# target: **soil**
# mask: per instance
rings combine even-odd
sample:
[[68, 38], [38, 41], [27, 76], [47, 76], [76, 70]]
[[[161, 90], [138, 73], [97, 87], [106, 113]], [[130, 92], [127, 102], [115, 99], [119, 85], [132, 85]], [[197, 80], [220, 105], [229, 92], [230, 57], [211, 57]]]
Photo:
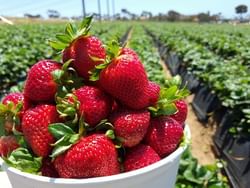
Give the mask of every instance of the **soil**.
[[192, 108], [191, 103], [193, 99], [194, 95], [191, 95], [185, 99], [188, 104], [188, 116], [186, 122], [189, 126], [191, 131], [191, 150], [194, 157], [198, 159], [199, 163], [203, 165], [215, 163], [216, 159], [213, 149], [213, 143], [212, 136], [214, 135], [215, 129], [212, 125], [207, 126], [199, 122]]

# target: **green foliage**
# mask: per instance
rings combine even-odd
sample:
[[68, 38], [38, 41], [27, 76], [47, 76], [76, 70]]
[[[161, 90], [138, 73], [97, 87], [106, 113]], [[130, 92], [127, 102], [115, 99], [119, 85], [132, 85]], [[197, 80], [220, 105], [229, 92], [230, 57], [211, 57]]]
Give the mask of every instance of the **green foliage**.
[[18, 148], [11, 153], [9, 157], [5, 159], [5, 162], [9, 165], [18, 169], [24, 172], [27, 172], [36, 174], [40, 170], [42, 163], [42, 157], [35, 157], [30, 153], [28, 149], [24, 148]]
[[183, 155], [181, 159], [180, 164], [178, 175], [177, 177], [176, 188], [229, 188], [226, 177], [223, 176], [220, 171], [221, 164], [217, 163], [212, 165], [205, 165], [203, 166], [199, 165], [197, 159], [194, 158], [191, 153], [190, 149], [188, 148]]

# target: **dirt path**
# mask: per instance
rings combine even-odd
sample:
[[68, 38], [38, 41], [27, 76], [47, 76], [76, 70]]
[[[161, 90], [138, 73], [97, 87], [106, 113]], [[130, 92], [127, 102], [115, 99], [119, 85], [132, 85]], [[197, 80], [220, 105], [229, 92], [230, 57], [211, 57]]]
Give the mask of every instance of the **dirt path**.
[[[193, 156], [198, 159], [199, 163], [203, 165], [207, 164], [211, 164], [215, 162], [216, 158], [212, 148], [213, 143], [212, 136], [214, 133], [214, 129], [212, 126], [206, 127], [199, 122], [192, 108], [191, 103], [193, 99], [194, 95], [191, 95], [185, 99], [188, 104], [188, 116], [186, 121], [190, 128], [191, 132], [191, 148]], [[170, 71], [168, 69], [163, 60], [160, 61], [161, 65], [163, 66], [163, 70], [166, 76], [167, 77], [171, 77]]]
[[129, 42], [131, 38], [133, 31], [133, 26], [129, 31], [129, 32], [126, 39], [125, 44], [126, 47], [129, 47]]

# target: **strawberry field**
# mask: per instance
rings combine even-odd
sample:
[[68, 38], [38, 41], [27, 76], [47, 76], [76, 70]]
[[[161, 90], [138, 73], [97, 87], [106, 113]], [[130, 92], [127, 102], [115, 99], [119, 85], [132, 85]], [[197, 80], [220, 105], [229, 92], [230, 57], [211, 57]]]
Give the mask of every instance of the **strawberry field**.
[[[235, 187], [246, 188], [250, 183], [250, 78], [250, 29], [246, 26], [235, 27], [230, 25], [216, 25], [182, 24], [147, 22], [143, 23], [117, 22], [94, 22], [90, 34], [98, 37], [103, 43], [115, 46], [110, 40], [117, 39], [121, 45], [134, 50], [144, 66], [148, 79], [163, 88], [168, 88], [166, 97], [169, 101], [179, 97], [170, 92], [187, 97], [188, 93], [184, 88], [186, 87], [192, 96], [191, 109], [195, 114], [196, 121], [205, 129], [210, 126], [214, 127], [212, 148], [208, 151], [215, 153], [217, 160], [211, 164], [201, 165], [198, 159], [193, 156], [191, 147], [182, 155], [175, 188], [220, 188]], [[27, 71], [41, 59], [50, 59], [67, 62], [67, 53], [62, 55], [60, 50], [65, 49], [64, 42], [70, 42], [69, 35], [74, 33], [74, 28], [67, 27], [64, 34], [55, 36], [55, 34], [64, 32], [66, 23], [46, 23], [36, 24], [21, 24], [13, 26], [0, 25], [0, 98], [11, 92], [22, 91], [27, 77]], [[72, 135], [75, 130], [68, 129], [66, 125], [63, 131], [68, 131], [71, 138], [62, 137], [62, 133], [57, 132], [58, 125], [55, 119], [55, 126], [50, 129], [57, 139], [58, 143], [63, 145], [64, 149], [53, 150], [52, 156], [57, 155], [67, 149], [64, 142], [71, 143], [75, 139]], [[73, 121], [81, 121], [75, 117], [73, 99], [69, 97], [66, 101], [63, 99], [57, 109], [63, 117]], [[158, 111], [157, 107], [148, 107], [155, 116], [161, 113], [174, 116], [175, 108], [168, 100], [164, 105], [164, 111]], [[118, 99], [133, 109], [140, 109], [140, 107], [133, 107], [134, 103], [138, 102], [138, 106], [141, 105], [137, 99], [132, 104], [123, 101], [119, 95]], [[57, 95], [62, 98], [65, 93], [65, 85]], [[37, 90], [30, 94], [31, 99], [36, 101]], [[104, 60], [100, 57], [92, 58], [95, 63]], [[96, 65], [97, 72], [104, 67], [105, 63], [100, 66]], [[117, 117], [113, 116], [110, 121], [114, 124]], [[113, 48], [110, 53], [111, 57], [116, 53]], [[59, 42], [49, 42], [48, 38], [55, 41], [57, 37]], [[88, 72], [82, 74], [84, 78], [89, 76]], [[77, 96], [82, 94], [77, 93], [78, 89], [73, 93]], [[0, 105], [0, 112], [5, 110]], [[131, 146], [129, 141], [125, 147]], [[59, 80], [63, 85], [65, 80]], [[58, 168], [64, 168], [60, 163]], [[98, 125], [99, 121], [92, 124]], [[147, 143], [150, 138], [145, 138]], [[69, 55], [73, 51], [69, 49]], [[59, 76], [65, 73], [59, 72]], [[31, 84], [33, 88], [37, 86]], [[174, 78], [169, 81], [170, 77]], [[144, 120], [147, 119], [146, 114]], [[126, 168], [134, 168], [130, 166]], [[128, 113], [123, 111], [121, 113]]]

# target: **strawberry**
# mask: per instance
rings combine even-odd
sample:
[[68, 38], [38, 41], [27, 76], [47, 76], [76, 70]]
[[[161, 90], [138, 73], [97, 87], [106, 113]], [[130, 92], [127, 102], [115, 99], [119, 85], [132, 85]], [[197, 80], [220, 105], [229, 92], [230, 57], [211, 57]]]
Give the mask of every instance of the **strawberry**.
[[121, 171], [120, 170], [118, 159], [118, 155], [114, 145], [111, 140], [107, 138], [104, 134], [93, 134], [82, 138], [65, 153], [62, 154], [55, 158], [54, 163], [55, 167], [59, 174], [63, 178], [87, 178], [92, 177], [107, 176], [117, 174]]
[[140, 144], [136, 146], [132, 148], [131, 148], [125, 156], [124, 167], [125, 172], [126, 172], [142, 168], [154, 163], [160, 160], [160, 158], [158, 154], [149, 146], [147, 145]]
[[2, 104], [0, 104], [2, 107], [0, 111], [0, 116], [3, 116], [4, 118], [4, 127], [6, 134], [10, 134], [12, 133], [13, 127], [15, 124], [15, 129], [19, 131], [21, 131], [21, 127], [19, 123], [22, 118], [24, 111], [28, 109], [30, 105], [28, 101], [28, 100], [25, 99], [23, 94], [19, 92], [14, 92], [16, 93], [11, 93], [5, 96], [2, 101]]
[[[11, 93], [5, 96], [2, 101], [4, 111], [3, 109], [0, 113], [1, 116], [4, 116], [4, 128], [6, 132], [6, 134], [11, 134], [12, 132], [13, 127], [14, 123], [14, 119], [13, 119], [15, 116], [20, 117], [22, 113], [20, 113], [21, 109], [20, 109], [16, 111], [16, 106], [17, 108], [18, 103], [23, 103], [24, 99], [24, 97], [22, 93], [16, 92], [18, 93]], [[9, 106], [11, 102], [13, 105], [12, 107], [8, 107], [8, 104]], [[15, 127], [17, 128], [21, 127], [19, 126]]]
[[14, 105], [16, 105], [20, 102], [23, 102], [24, 98], [23, 94], [18, 92], [14, 93], [11, 93], [7, 95], [3, 98], [2, 103], [6, 105], [10, 102], [13, 102]]
[[55, 61], [49, 60], [42, 60], [32, 66], [28, 73], [28, 74], [24, 90], [24, 96], [31, 100], [35, 102], [52, 102], [54, 101], [54, 97], [57, 91], [57, 85], [53, 79], [52, 72], [56, 70], [61, 69], [61, 65]]
[[135, 51], [133, 49], [129, 48], [122, 48], [120, 51], [119, 55], [131, 55], [138, 59], [139, 59], [139, 57]]
[[112, 99], [101, 90], [96, 87], [90, 86], [84, 86], [74, 91], [74, 93], [80, 103], [79, 111], [80, 115], [83, 115], [84, 121], [90, 125], [93, 126], [100, 122], [101, 120], [106, 118], [111, 110], [112, 106]]
[[158, 116], [160, 117], [153, 118], [151, 119], [149, 128], [145, 138], [145, 142], [149, 145], [158, 153], [160, 157], [164, 157], [172, 153], [178, 146], [180, 142], [183, 135], [183, 129], [181, 125], [178, 122], [171, 118], [167, 116]]
[[59, 176], [54, 166], [54, 165], [49, 158], [44, 158], [42, 161], [42, 165], [40, 170], [43, 177], [44, 176], [56, 178], [60, 177]]
[[121, 109], [112, 113], [110, 118], [109, 118], [114, 127], [115, 135], [122, 138], [123, 145], [126, 147], [132, 147], [140, 143], [141, 141], [144, 137], [147, 131], [149, 125], [150, 119], [150, 113], [146, 110], [135, 110]]
[[52, 123], [59, 122], [59, 116], [57, 112], [56, 107], [53, 105], [48, 105], [42, 104], [37, 106], [26, 111], [23, 116], [22, 123], [22, 128], [24, 136], [26, 140], [31, 147], [34, 153], [38, 156], [40, 156], [45, 157], [49, 155], [52, 149], [51, 143], [52, 144], [53, 144], [55, 140], [48, 130], [48, 125]]
[[160, 87], [157, 83], [149, 81], [148, 89], [147, 92], [149, 96], [149, 104], [153, 106], [156, 104], [160, 96]]
[[61, 33], [56, 36], [56, 40], [52, 40], [48, 43], [57, 51], [62, 51], [62, 57], [63, 63], [67, 62], [68, 60], [72, 60], [71, 66], [75, 69], [79, 76], [81, 76], [88, 84], [90, 74], [88, 73], [93, 69], [94, 69], [96, 65], [103, 63], [106, 56], [106, 52], [101, 41], [96, 37], [89, 34], [89, 31], [91, 27], [92, 19], [92, 15], [84, 19], [78, 27], [69, 23], [65, 29], [65, 33]]
[[72, 66], [77, 71], [78, 75], [82, 77], [86, 80], [88, 81], [89, 79], [89, 71], [95, 68], [95, 66], [100, 64], [104, 62], [99, 60], [95, 61], [90, 57], [93, 57], [101, 59], [105, 59], [106, 53], [102, 43], [97, 37], [88, 35], [86, 36], [82, 36], [74, 40], [63, 52], [63, 62], [65, 62], [69, 60], [69, 59], [73, 59]]
[[175, 114], [171, 115], [169, 116], [174, 119], [182, 125], [183, 125], [187, 117], [187, 113], [188, 109], [186, 102], [183, 100], [177, 100], [176, 102], [175, 100], [175, 105], [177, 109], [177, 112]]
[[146, 73], [144, 68], [140, 60], [131, 55], [121, 55], [116, 58], [114, 58], [108, 66], [101, 71], [99, 79], [100, 84], [103, 89], [115, 98], [119, 100], [125, 105], [133, 109], [140, 109], [144, 108], [148, 106], [148, 98], [145, 93], [148, 86], [148, 81]]
[[5, 157], [7, 157], [11, 152], [19, 147], [19, 145], [15, 137], [13, 136], [4, 136], [0, 137], [0, 156]]

